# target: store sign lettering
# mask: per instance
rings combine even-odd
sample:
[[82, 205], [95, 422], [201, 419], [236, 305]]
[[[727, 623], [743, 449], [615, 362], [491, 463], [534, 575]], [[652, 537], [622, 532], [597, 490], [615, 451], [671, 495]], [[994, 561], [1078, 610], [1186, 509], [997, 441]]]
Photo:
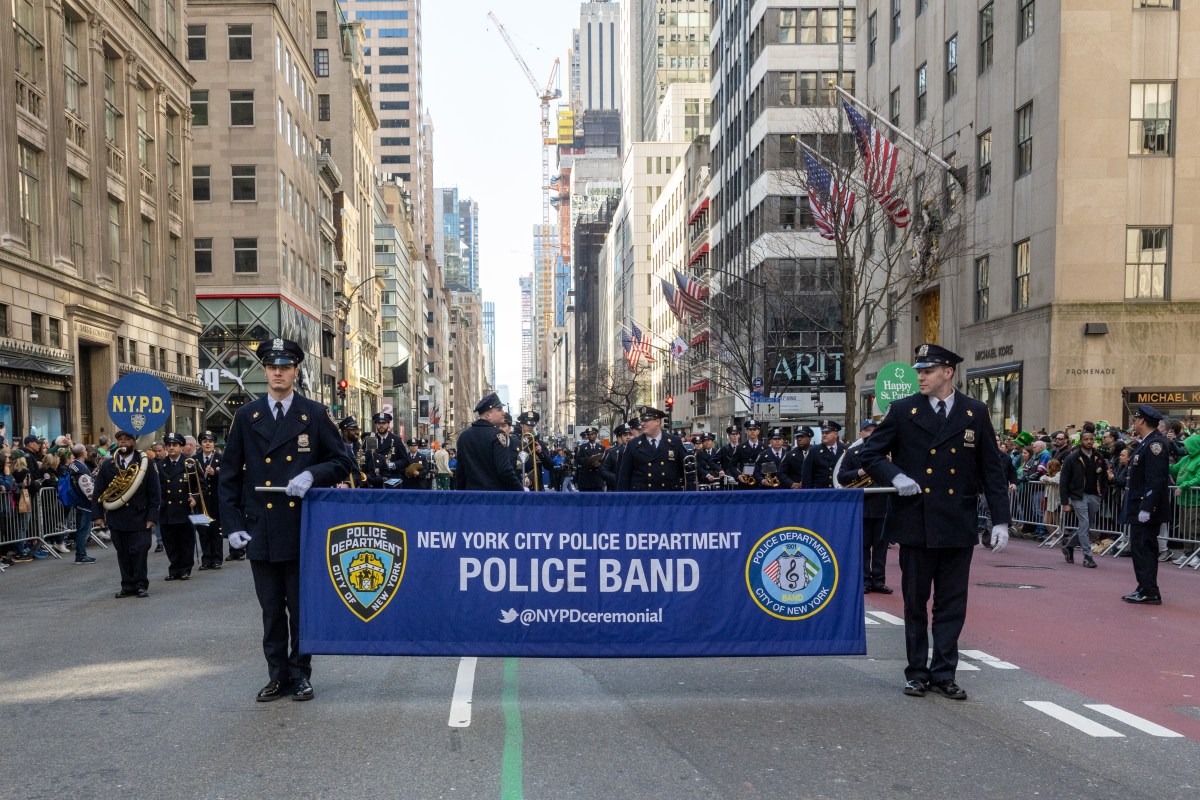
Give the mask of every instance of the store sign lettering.
[[1154, 390], [1148, 391], [1135, 392], [1131, 394], [1131, 404], [1153, 404], [1157, 403], [1168, 404], [1193, 404], [1200, 403], [1200, 390]]
[[981, 361], [1004, 357], [1011, 357], [1014, 352], [1014, 345], [1008, 344], [975, 351], [975, 361]]
[[844, 353], [797, 353], [790, 355], [780, 355], [773, 373], [773, 385], [800, 384], [817, 384], [812, 375], [819, 372], [825, 374], [819, 382], [821, 386], [844, 385], [843, 366]]

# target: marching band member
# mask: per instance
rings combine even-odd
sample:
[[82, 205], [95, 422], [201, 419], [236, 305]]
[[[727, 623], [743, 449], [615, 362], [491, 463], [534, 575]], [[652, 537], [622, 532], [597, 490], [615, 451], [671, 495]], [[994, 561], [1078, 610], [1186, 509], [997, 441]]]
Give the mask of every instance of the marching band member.
[[146, 454], [139, 454], [136, 449], [136, 436], [126, 431], [118, 430], [115, 435], [117, 451], [100, 465], [93, 491], [94, 518], [109, 529], [120, 572], [121, 588], [115, 595], [118, 599], [133, 596], [141, 598], [149, 597], [147, 559], [154, 527], [158, 522], [161, 504], [159, 475]]

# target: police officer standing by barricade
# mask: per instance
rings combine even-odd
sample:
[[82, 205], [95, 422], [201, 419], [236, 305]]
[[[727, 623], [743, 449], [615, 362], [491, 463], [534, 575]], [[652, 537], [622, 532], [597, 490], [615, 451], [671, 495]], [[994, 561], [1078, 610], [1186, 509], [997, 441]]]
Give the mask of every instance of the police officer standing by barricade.
[[662, 430], [662, 421], [667, 415], [659, 409], [644, 406], [638, 411], [643, 427], [643, 433], [630, 442], [621, 458], [616, 491], [682, 491], [688, 488], [684, 469], [684, 460], [688, 455], [680, 436]]
[[[888, 544], [884, 532], [884, 521], [888, 508], [888, 497], [881, 493], [867, 493], [863, 499], [863, 553], [864, 593], [892, 594], [893, 590], [886, 585], [886, 563]], [[860, 440], [848, 447], [838, 467], [837, 482], [839, 487], [862, 487], [870, 482], [870, 477], [862, 467], [861, 452], [866, 441], [878, 427], [878, 422], [867, 418], [860, 425]]]
[[154, 527], [158, 522], [161, 506], [159, 474], [148, 454], [139, 454], [136, 448], [136, 437], [128, 431], [117, 430], [114, 437], [118, 449], [99, 466], [93, 491], [93, 514], [99, 525], [108, 527], [119, 566], [121, 587], [114, 597], [148, 597], [148, 572], [147, 559]]
[[[919, 394], [892, 402], [882, 423], [863, 445], [860, 464], [878, 486], [894, 486], [900, 495], [892, 498], [885, 524], [887, 539], [900, 544], [907, 658], [905, 695], [922, 697], [930, 690], [952, 699], [965, 700], [968, 694], [955, 681], [958, 658], [958, 639], [965, 621], [971, 557], [978, 541], [977, 495], [984, 494], [991, 513], [993, 552], [1000, 552], [1008, 543], [1009, 501], [988, 406], [954, 389], [954, 377], [963, 358], [936, 344], [922, 344], [916, 351]], [[930, 661], [928, 604], [933, 593], [932, 657]]]
[[[603, 445], [597, 441], [598, 431], [595, 427], [589, 427], [583, 433], [585, 440], [576, 447], [574, 456], [575, 466], [575, 484], [580, 492], [603, 492], [606, 487], [606, 479], [602, 471], [603, 463], [606, 459], [606, 451]], [[615, 484], [615, 475], [612, 482]]]
[[221, 458], [215, 447], [215, 436], [207, 431], [200, 436], [200, 452], [193, 458], [202, 502], [194, 511], [202, 511], [212, 520], [206, 525], [197, 526], [201, 549], [201, 564], [199, 569], [221, 569], [224, 560], [223, 551], [224, 547], [219, 517], [219, 502], [217, 498], [217, 489]]
[[795, 433], [795, 446], [787, 452], [781, 468], [782, 478], [788, 487], [794, 489], [803, 489], [803, 470], [807, 459], [812, 453], [811, 442], [814, 433], [811, 427], [802, 426]]
[[834, 486], [834, 470], [838, 460], [845, 453], [845, 447], [840, 441], [841, 425], [834, 420], [827, 419], [820, 422], [821, 438], [821, 445], [816, 447], [805, 460], [802, 473], [802, 486], [806, 489], [828, 489]]
[[505, 415], [503, 405], [494, 392], [484, 397], [474, 409], [479, 418], [460, 434], [456, 442], [457, 462], [453, 480], [455, 489], [474, 491], [522, 491], [522, 485], [516, 471], [516, 461], [509, 444], [509, 436], [501, 428]]
[[196, 503], [190, 492], [188, 469], [182, 454], [185, 438], [179, 433], [168, 433], [164, 439], [167, 449], [167, 457], [158, 465], [161, 484], [161, 506], [159, 518], [165, 549], [169, 564], [165, 581], [188, 580], [194, 565], [196, 542], [196, 533], [190, 518]]
[[311, 656], [299, 651], [300, 547], [302, 499], [311, 487], [331, 487], [346, 479], [354, 465], [325, 406], [292, 391], [305, 352], [297, 343], [279, 338], [262, 343], [257, 350], [268, 386], [268, 393], [238, 409], [228, 434], [219, 486], [221, 513], [231, 547], [247, 547], [264, 627], [263, 646], [270, 680], [259, 692], [255, 700], [266, 703], [289, 695], [294, 700], [312, 700]]
[[401, 481], [401, 488], [412, 490], [425, 490], [430, 488], [430, 479], [433, 473], [433, 464], [420, 452], [421, 440], [413, 437], [406, 441], [407, 447], [406, 459]]
[[1138, 406], [1132, 421], [1134, 433], [1141, 437], [1141, 442], [1130, 455], [1125, 497], [1121, 519], [1122, 523], [1130, 525], [1130, 539], [1137, 589], [1121, 598], [1127, 603], [1145, 605], [1162, 605], [1162, 596], [1157, 582], [1158, 562], [1158, 534], [1160, 525], [1170, 522], [1169, 456], [1171, 443], [1158, 427], [1164, 416], [1150, 405], [1143, 404]]

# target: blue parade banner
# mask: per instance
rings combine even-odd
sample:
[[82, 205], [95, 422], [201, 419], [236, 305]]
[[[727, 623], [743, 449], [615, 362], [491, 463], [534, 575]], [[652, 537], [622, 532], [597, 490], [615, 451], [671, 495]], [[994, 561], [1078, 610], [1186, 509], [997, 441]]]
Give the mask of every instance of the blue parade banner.
[[501, 493], [385, 490], [313, 489], [303, 503], [300, 649], [316, 654], [604, 657], [821, 655], [866, 653], [861, 533], [862, 492], [857, 490], [724, 492], [660, 494], [584, 493]]
[[169, 389], [163, 381], [153, 375], [142, 373], [129, 373], [118, 380], [110, 389], [107, 400], [108, 413], [117, 428], [139, 435], [152, 432], [163, 426], [170, 419], [171, 401]]

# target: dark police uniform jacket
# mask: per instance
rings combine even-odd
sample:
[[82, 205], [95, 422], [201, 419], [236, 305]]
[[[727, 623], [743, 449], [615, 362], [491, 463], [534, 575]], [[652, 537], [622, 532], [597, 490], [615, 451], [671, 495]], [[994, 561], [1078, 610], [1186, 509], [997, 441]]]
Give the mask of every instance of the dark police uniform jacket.
[[[159, 517], [160, 525], [190, 524], [189, 516], [192, 512], [189, 502], [189, 480], [185, 468], [187, 457], [182, 456], [174, 463], [169, 456], [160, 461], [159, 472], [161, 495], [161, 505]], [[200, 501], [197, 497], [197, 509]]]
[[602, 476], [608, 491], [616, 491], [616, 487], [619, 477], [620, 463], [627, 447], [624, 443], [613, 446], [607, 450], [599, 470]]
[[879, 486], [891, 486], [894, 477], [902, 472], [921, 486], [921, 493], [910, 497], [892, 496], [884, 530], [891, 542], [934, 548], [949, 547], [971, 547], [978, 543], [977, 495], [984, 494], [994, 524], [1010, 523], [1008, 492], [988, 408], [984, 404], [956, 391], [951, 409], [944, 423], [930, 405], [928, 397], [918, 394], [893, 402], [880, 425], [862, 446], [861, 464]]
[[833, 488], [833, 478], [834, 470], [838, 460], [845, 451], [845, 446], [840, 441], [831, 446], [822, 444], [818, 446], [810, 446], [808, 456], [805, 460], [802, 469], [802, 487], [806, 489], [820, 489]]
[[[147, 457], [146, 473], [137, 491], [123, 507], [107, 511], [98, 500], [118, 473], [119, 454], [114, 453], [113, 457], [104, 461], [98, 470], [93, 491], [93, 510], [95, 519], [104, 521], [108, 527], [118, 531], [144, 531], [148, 522], [158, 524], [161, 504], [161, 496], [158, 471], [153, 457]], [[132, 464], [139, 464], [142, 454], [135, 452]]]
[[351, 469], [357, 470], [325, 405], [295, 393], [286, 416], [277, 424], [270, 408], [270, 395], [265, 395], [238, 409], [228, 433], [219, 482], [220, 512], [224, 530], [230, 532], [245, 531], [252, 537], [246, 551], [251, 560], [287, 561], [299, 558], [302, 500], [282, 493], [255, 492], [255, 486], [286, 487], [292, 478], [307, 470], [313, 475], [313, 488], [330, 487], [347, 480]]
[[789, 486], [803, 485], [803, 471], [805, 463], [813, 451], [811, 446], [807, 448], [793, 447], [785, 455], [781, 469], [781, 482], [786, 477]]
[[369, 454], [366, 460], [366, 464], [368, 475], [368, 485], [374, 488], [382, 488], [386, 481], [402, 476], [403, 472], [402, 462], [408, 461], [402, 455], [404, 448], [393, 432], [389, 431], [386, 435], [378, 438], [378, 446], [373, 456]]
[[[862, 467], [861, 458], [862, 449], [867, 440], [859, 440], [847, 448], [837, 476], [839, 486], [844, 486], [862, 478], [858, 474], [858, 470]], [[863, 513], [864, 519], [883, 519], [886, 515], [888, 508], [888, 495], [881, 493], [866, 493], [863, 497]]]
[[[607, 451], [601, 443], [584, 441], [576, 447], [574, 459], [576, 467], [575, 472], [575, 483], [579, 489], [587, 491], [603, 490], [609, 483], [608, 478], [604, 471], [604, 465], [608, 463], [608, 455], [615, 447]], [[587, 460], [599, 453], [604, 453], [605, 457], [600, 464], [593, 468], [588, 465]], [[616, 474], [611, 478], [611, 484], [615, 486]]]
[[[717, 477], [723, 468], [718, 460], [716, 451], [701, 446], [696, 449], [697, 473], [697, 482], [706, 484], [720, 482]], [[706, 478], [706, 474], [718, 479], [715, 481], [711, 481]]]
[[[198, 498], [197, 506], [192, 513], [206, 512], [214, 520], [214, 524], [219, 526], [220, 522], [219, 511], [218, 487], [222, 457], [220, 453], [215, 451], [207, 457], [202, 452], [193, 457], [197, 463], [200, 475], [200, 482], [202, 487], [203, 505], [202, 509]], [[210, 465], [215, 473], [211, 476], [206, 475], [206, 471]]]
[[453, 478], [455, 489], [481, 491], [522, 491], [522, 486], [515, 469], [515, 461], [507, 436], [502, 430], [485, 419], [479, 418], [460, 434], [457, 440], [457, 465]]
[[729, 475], [733, 475], [736, 470], [736, 463], [737, 447], [730, 443], [725, 443], [716, 453], [716, 458], [721, 468]]
[[1130, 457], [1121, 522], [1127, 524], [1138, 524], [1139, 511], [1148, 511], [1150, 515], [1149, 525], [1158, 525], [1170, 521], [1171, 513], [1169, 482], [1169, 469], [1170, 443], [1166, 436], [1156, 429], [1149, 434], [1133, 452]]
[[781, 488], [791, 488], [791, 480], [781, 473], [782, 462], [787, 458], [787, 450], [782, 449], [777, 457], [769, 446], [764, 448], [755, 465], [755, 477], [758, 482], [758, 486], [765, 488], [763, 480], [769, 473], [762, 468], [767, 462], [775, 465], [775, 475], [779, 478]]
[[[548, 467], [548, 451], [541, 439], [534, 434], [533, 442], [534, 446], [534, 453], [527, 456], [523, 462], [518, 461], [519, 469], [522, 473], [522, 483], [525, 477], [529, 478], [529, 487], [531, 491], [545, 491], [542, 469]], [[518, 460], [521, 448], [522, 434], [516, 434], [518, 449]]]
[[620, 462], [616, 491], [681, 491], [685, 489], [684, 459], [688, 455], [680, 436], [663, 432], [656, 447], [652, 446], [648, 437], [643, 433], [628, 444]]
[[[431, 461], [418, 451], [417, 453], [411, 453], [406, 450], [404, 454], [404, 470], [401, 474], [401, 488], [415, 490], [431, 490], [430, 478], [435, 470]], [[421, 470], [417, 477], [411, 478], [407, 476], [407, 467], [413, 464], [421, 464]], [[398, 468], [401, 462], [396, 461]]]
[[738, 445], [734, 458], [734, 467], [732, 472], [735, 476], [743, 473], [746, 466], [755, 466], [763, 450], [767, 449], [767, 445], [759, 438], [756, 446], [748, 439]]

